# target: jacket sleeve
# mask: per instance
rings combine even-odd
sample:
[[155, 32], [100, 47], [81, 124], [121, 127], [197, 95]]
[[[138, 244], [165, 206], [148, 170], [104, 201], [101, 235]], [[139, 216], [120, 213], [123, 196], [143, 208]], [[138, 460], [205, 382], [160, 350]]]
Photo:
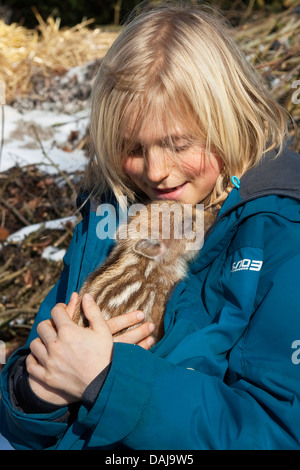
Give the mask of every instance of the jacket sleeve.
[[[94, 426], [93, 433], [89, 443], [91, 447], [106, 446], [119, 441], [134, 449], [273, 449], [299, 449], [300, 443], [299, 424], [300, 420], [299, 389], [299, 374], [296, 363], [293, 365], [291, 346], [300, 329], [299, 313], [300, 296], [298, 286], [299, 276], [291, 279], [287, 286], [283, 286], [279, 276], [297, 268], [299, 272], [300, 255], [287, 262], [271, 288], [267, 302], [272, 302], [274, 316], [281, 315], [283, 311], [290, 312], [289, 319], [299, 317], [288, 324], [283, 322], [277, 331], [278, 339], [282, 336], [289, 338], [282, 354], [269, 350], [264, 351], [265, 358], [258, 354], [255, 361], [245, 365], [246, 371], [243, 375], [231, 380], [209, 375], [198, 370], [191, 370], [172, 363], [136, 346], [119, 343], [115, 344], [111, 369], [98, 398], [90, 411], [81, 409], [77, 419], [83, 424], [88, 422]], [[227, 368], [229, 363], [228, 358], [221, 361], [227, 361]]]
[[[260, 270], [263, 259], [263, 249], [247, 246], [242, 249], [233, 250], [226, 266], [232, 268], [222, 282], [224, 304], [219, 314], [211, 325], [206, 326], [184, 338], [164, 357], [133, 345], [115, 343], [111, 369], [96, 401], [90, 411], [81, 407], [78, 414], [78, 423], [82, 426], [90, 426], [93, 430], [89, 443], [90, 448], [113, 445], [119, 442], [133, 449], [276, 449], [299, 449], [300, 445], [300, 403], [298, 358], [300, 323], [299, 308], [300, 302], [299, 281], [300, 252], [286, 257], [276, 265], [276, 256], [264, 263], [264, 270]], [[278, 239], [274, 238], [268, 245], [276, 249]], [[188, 356], [194, 363], [193, 371], [189, 367]], [[186, 354], [182, 362], [175, 358]], [[238, 264], [238, 260], [247, 260], [244, 264]], [[248, 265], [253, 267], [252, 271], [245, 269]], [[197, 368], [195, 359], [197, 354], [199, 360]], [[203, 351], [203, 361], [198, 351]], [[256, 260], [253, 264], [248, 264], [249, 260]], [[279, 239], [283, 232], [278, 230]]]
[[41, 305], [34, 324], [26, 344], [12, 355], [1, 373], [0, 391], [1, 395], [0, 406], [0, 431], [16, 449], [38, 449], [51, 448], [56, 445], [57, 439], [64, 433], [67, 428], [66, 415], [67, 417], [68, 407], [63, 407], [51, 413], [25, 413], [16, 406], [14, 397], [12, 384], [14, 379], [14, 369], [21, 358], [28, 354], [30, 341], [37, 335], [36, 331], [36, 327], [39, 322], [50, 317], [51, 310], [57, 302], [66, 302], [67, 290], [69, 275], [69, 269], [72, 257], [76, 248], [77, 233], [82, 223], [81, 221], [76, 227], [70, 245], [64, 258], [64, 268], [60, 277], [56, 284], [45, 298]]
[[[22, 409], [18, 404], [14, 394], [13, 383], [15, 379], [15, 368], [29, 352], [29, 344], [37, 335], [36, 327], [41, 321], [50, 318], [52, 308], [59, 302], [67, 303], [73, 291], [77, 291], [89, 273], [99, 265], [105, 259], [113, 241], [99, 245], [99, 240], [95, 236], [98, 220], [88, 201], [83, 207], [82, 204], [86, 198], [86, 194], [79, 195], [77, 205], [83, 217], [76, 227], [70, 244], [64, 259], [64, 267], [60, 278], [44, 300], [40, 307], [26, 344], [12, 355], [2, 372], [0, 378], [0, 431], [16, 449], [49, 449], [56, 448], [59, 441], [69, 426], [68, 419], [74, 419], [75, 407], [70, 410], [66, 407], [61, 407], [54, 412], [24, 413]], [[111, 195], [105, 195], [103, 202], [110, 202], [116, 204]], [[82, 402], [89, 408], [91, 396], [95, 393], [93, 389], [93, 393], [87, 396], [87, 400]]]
[[[135, 449], [227, 449], [231, 447], [242, 448], [249, 445], [252, 429], [253, 405], [254, 400], [245, 391], [237, 390], [226, 383], [225, 379], [228, 368], [228, 355], [231, 348], [245, 330], [252, 312], [259, 276], [258, 272], [256, 278], [246, 296], [240, 284], [235, 297], [227, 284], [226, 299], [216, 321], [202, 328], [191, 328], [186, 320], [188, 316], [188, 309], [197, 307], [192, 305], [181, 305], [170, 331], [162, 340], [161, 347], [153, 351], [146, 351], [137, 346], [119, 343], [115, 343], [111, 368], [99, 395], [92, 408], [88, 411], [81, 406], [78, 415], [78, 421], [83, 427], [88, 424], [94, 428], [88, 445], [92, 448], [112, 445], [119, 442]], [[245, 277], [244, 286], [248, 283]]]

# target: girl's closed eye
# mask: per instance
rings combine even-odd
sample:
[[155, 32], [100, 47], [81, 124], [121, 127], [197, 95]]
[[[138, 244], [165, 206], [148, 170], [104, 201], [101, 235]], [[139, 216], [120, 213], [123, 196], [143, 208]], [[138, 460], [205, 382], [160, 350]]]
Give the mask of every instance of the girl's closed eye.
[[184, 152], [190, 148], [190, 145], [188, 144], [180, 146], [175, 146], [174, 149], [176, 153], [179, 153]]
[[137, 145], [137, 146], [130, 150], [128, 154], [130, 156], [143, 157], [145, 155], [145, 151], [143, 147], [141, 145]]
[[[183, 145], [179, 146], [179, 145], [174, 146], [166, 145], [162, 145], [162, 148], [169, 151], [177, 153], [183, 152], [189, 148], [189, 145]], [[129, 151], [128, 155], [131, 156], [143, 156], [145, 155], [145, 151], [142, 146], [138, 146]]]
[[176, 154], [184, 152], [189, 149], [190, 149], [191, 145], [192, 144], [188, 141], [179, 139], [181, 140], [173, 142], [175, 141], [170, 140], [162, 142], [162, 148], [163, 148], [169, 152], [172, 153], [176, 153]]
[[[169, 151], [170, 152], [181, 153], [189, 149], [190, 147], [190, 145], [186, 144], [184, 145], [175, 145], [177, 146], [163, 145], [163, 147], [164, 149]], [[145, 154], [145, 150], [140, 146], [135, 148], [134, 148], [130, 151], [128, 155], [131, 156], [143, 157]]]

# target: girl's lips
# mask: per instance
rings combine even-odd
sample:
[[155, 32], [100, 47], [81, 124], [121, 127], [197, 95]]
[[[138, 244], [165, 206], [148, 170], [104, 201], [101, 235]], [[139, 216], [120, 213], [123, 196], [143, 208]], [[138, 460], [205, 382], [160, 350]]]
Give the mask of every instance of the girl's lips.
[[181, 185], [176, 187], [163, 189], [152, 188], [152, 190], [154, 194], [157, 199], [177, 199], [181, 196], [185, 189], [186, 183], [184, 183]]

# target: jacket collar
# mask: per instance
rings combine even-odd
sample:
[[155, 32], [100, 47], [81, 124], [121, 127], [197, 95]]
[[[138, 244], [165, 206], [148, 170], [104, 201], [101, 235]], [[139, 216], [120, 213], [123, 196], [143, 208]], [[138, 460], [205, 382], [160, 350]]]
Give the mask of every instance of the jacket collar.
[[276, 151], [266, 154], [256, 166], [250, 170], [241, 178], [240, 191], [241, 199], [246, 200], [265, 195], [273, 194], [280, 195], [286, 195], [298, 199], [300, 198], [300, 155], [285, 148], [284, 151], [276, 158]]
[[[281, 155], [275, 158], [276, 152], [269, 153], [264, 156], [258, 165], [251, 169], [241, 178], [240, 185], [240, 189], [233, 188], [226, 200], [220, 212], [216, 221], [208, 232], [204, 246], [201, 251], [200, 256], [195, 261], [191, 263], [191, 272], [197, 272], [201, 268], [211, 263], [212, 259], [218, 256], [230, 241], [237, 229], [239, 224], [244, 217], [255, 214], [259, 210], [270, 210], [269, 203], [264, 207], [263, 196], [283, 196], [295, 199], [300, 200], [300, 155], [289, 150], [285, 150]], [[81, 192], [77, 202], [83, 216], [92, 213], [91, 201], [81, 207], [80, 206], [87, 196]], [[117, 203], [115, 198], [112, 194], [108, 195], [106, 194], [103, 200], [108, 201], [117, 208]], [[247, 206], [247, 210], [239, 211], [245, 206]]]
[[277, 157], [275, 152], [266, 154], [260, 162], [260, 163], [250, 170], [241, 178], [240, 185], [240, 189], [233, 188], [222, 207], [216, 220], [206, 235], [205, 239], [205, 243], [198, 257], [191, 264], [190, 269], [192, 273], [196, 273], [201, 269], [210, 264], [223, 250], [230, 242], [237, 230], [240, 223], [245, 218], [260, 212], [276, 211], [277, 209], [270, 206], [271, 199], [263, 196], [283, 196], [300, 201], [300, 155], [289, 150], [286, 150]]

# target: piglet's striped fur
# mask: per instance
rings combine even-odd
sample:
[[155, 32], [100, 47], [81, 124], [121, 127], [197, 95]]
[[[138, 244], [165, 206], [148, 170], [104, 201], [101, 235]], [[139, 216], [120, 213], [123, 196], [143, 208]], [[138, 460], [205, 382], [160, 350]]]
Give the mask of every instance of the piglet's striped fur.
[[[156, 327], [153, 335], [156, 343], [163, 335], [163, 319], [166, 306], [176, 285], [186, 276], [189, 262], [196, 256], [201, 247], [195, 243], [191, 245], [201, 230], [205, 233], [215, 218], [210, 212], [204, 212], [204, 224], [202, 214], [197, 216], [197, 209], [194, 205], [188, 216], [184, 211], [184, 205], [176, 201], [167, 201], [154, 201], [143, 207], [136, 215], [129, 219], [128, 224], [118, 228], [116, 239], [116, 244], [106, 261], [87, 278], [79, 293], [80, 302], [73, 318], [76, 323], [82, 326], [88, 326], [81, 305], [81, 300], [85, 292], [91, 294], [106, 319], [136, 310], [142, 310], [145, 315], [145, 321], [152, 321]], [[159, 223], [155, 227], [151, 226], [151, 213], [154, 207], [160, 211]], [[180, 205], [182, 217], [177, 218], [172, 210], [173, 204]], [[182, 224], [183, 237], [176, 236], [176, 224]], [[164, 230], [166, 222], [170, 222], [170, 232], [166, 238]], [[164, 219], [164, 211], [168, 211], [169, 219]]]

